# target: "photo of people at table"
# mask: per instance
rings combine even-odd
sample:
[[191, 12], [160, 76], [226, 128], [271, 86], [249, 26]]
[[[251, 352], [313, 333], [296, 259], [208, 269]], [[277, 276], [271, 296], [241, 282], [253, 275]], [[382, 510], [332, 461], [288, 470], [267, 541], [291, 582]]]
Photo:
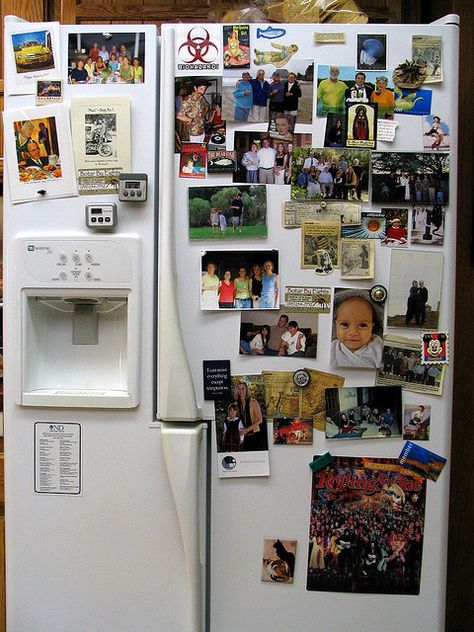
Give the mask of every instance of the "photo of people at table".
[[140, 84], [145, 81], [145, 34], [136, 32], [132, 33], [74, 33], [69, 34], [68, 47], [68, 82], [72, 84], [111, 84], [115, 83]]
[[203, 251], [201, 259], [201, 309], [206, 310], [235, 309], [241, 310], [260, 309], [277, 309], [279, 305], [280, 288], [278, 268], [279, 255], [277, 250], [235, 251], [223, 250], [221, 251]]
[[17, 161], [20, 182], [37, 181], [52, 178], [57, 179], [62, 177], [62, 171], [60, 165], [59, 144], [55, 117], [42, 118], [16, 121], [13, 126], [14, 130]]
[[223, 84], [223, 110], [225, 119], [242, 123], [267, 123], [276, 114], [283, 114], [292, 116], [300, 124], [311, 124], [313, 115], [313, 95], [314, 63], [309, 60], [293, 60], [287, 67], [271, 71], [260, 68], [256, 71], [246, 70], [240, 71], [235, 69], [230, 72], [226, 73]]

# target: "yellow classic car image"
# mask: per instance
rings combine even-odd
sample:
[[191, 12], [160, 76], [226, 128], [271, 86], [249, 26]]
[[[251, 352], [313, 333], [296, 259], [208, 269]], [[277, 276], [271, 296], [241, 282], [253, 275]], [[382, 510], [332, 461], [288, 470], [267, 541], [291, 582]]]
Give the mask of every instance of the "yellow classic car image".
[[[19, 73], [37, 69], [45, 69], [53, 67], [53, 56], [50, 46], [32, 38], [31, 40], [23, 41], [21, 45], [15, 46], [15, 58], [17, 69]], [[49, 41], [46, 36], [43, 41]]]

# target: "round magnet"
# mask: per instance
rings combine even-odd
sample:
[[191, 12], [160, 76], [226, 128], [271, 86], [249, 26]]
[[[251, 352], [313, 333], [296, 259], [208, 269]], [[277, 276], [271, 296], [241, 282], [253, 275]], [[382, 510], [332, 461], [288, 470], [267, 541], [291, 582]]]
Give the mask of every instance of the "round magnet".
[[295, 385], [300, 387], [304, 387], [308, 385], [310, 381], [310, 375], [307, 370], [301, 369], [296, 371], [295, 371], [293, 375], [293, 381]]
[[320, 207], [322, 208], [326, 208], [327, 204], [327, 202], [325, 201], [321, 201], [320, 203]]
[[372, 287], [370, 291], [370, 295], [371, 299], [375, 302], [381, 303], [385, 302], [386, 299], [388, 294], [387, 290], [383, 285], [377, 284]]

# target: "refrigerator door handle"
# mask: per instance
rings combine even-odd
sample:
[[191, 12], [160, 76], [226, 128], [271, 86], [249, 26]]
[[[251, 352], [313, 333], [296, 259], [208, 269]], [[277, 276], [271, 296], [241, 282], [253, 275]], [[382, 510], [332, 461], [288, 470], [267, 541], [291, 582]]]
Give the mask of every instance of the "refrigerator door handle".
[[203, 569], [201, 561], [201, 522], [199, 498], [201, 493], [199, 487], [202, 480], [200, 473], [200, 447], [206, 424], [174, 423], [161, 422], [162, 444], [165, 463], [179, 522], [184, 552], [188, 586], [190, 621], [189, 632], [202, 632], [203, 626]]

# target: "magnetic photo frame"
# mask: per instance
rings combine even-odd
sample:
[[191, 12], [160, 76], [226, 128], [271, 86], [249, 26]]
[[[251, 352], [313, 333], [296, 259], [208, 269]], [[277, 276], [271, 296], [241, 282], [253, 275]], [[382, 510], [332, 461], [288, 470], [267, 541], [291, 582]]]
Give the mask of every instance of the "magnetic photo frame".
[[[139, 84], [144, 83], [146, 75], [145, 44], [145, 32], [101, 32], [86, 32], [68, 33], [68, 83], [93, 85], [100, 84]], [[126, 58], [130, 61], [124, 70], [120, 64], [119, 57]], [[92, 58], [92, 64], [88, 64], [88, 58]], [[138, 59], [138, 64], [134, 64], [134, 59]], [[98, 64], [98, 57], [103, 61]]]
[[[260, 296], [259, 309], [278, 309], [280, 291], [279, 254], [277, 250], [209, 250], [201, 252], [200, 295], [201, 310], [244, 309], [253, 309], [249, 285], [250, 274], [256, 263], [264, 269], [268, 268], [268, 283], [262, 282], [262, 292]], [[226, 272], [234, 284], [235, 290], [233, 297], [228, 298], [221, 285], [226, 279]], [[243, 269], [245, 270], [245, 276], [239, 272]]]
[[37, 79], [61, 76], [59, 37], [59, 22], [38, 23], [12, 22], [5, 20], [5, 92], [10, 95], [35, 94]]
[[44, 106], [40, 108], [25, 108], [3, 112], [6, 157], [8, 166], [8, 173], [12, 202], [16, 203], [50, 198], [67, 197], [77, 195], [77, 191], [71, 135], [67, 107], [61, 104]]

